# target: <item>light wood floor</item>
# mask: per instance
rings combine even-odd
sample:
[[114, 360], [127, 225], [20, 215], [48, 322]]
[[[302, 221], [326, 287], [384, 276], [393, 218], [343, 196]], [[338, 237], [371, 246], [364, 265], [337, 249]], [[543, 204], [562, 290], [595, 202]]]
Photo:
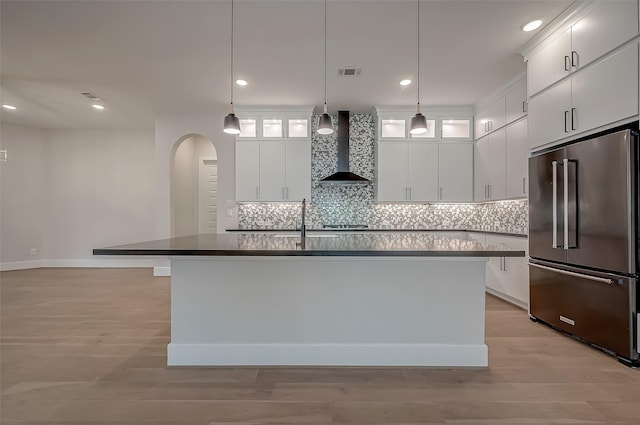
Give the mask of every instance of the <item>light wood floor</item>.
[[487, 302], [487, 339], [490, 355], [490, 368], [166, 368], [166, 344], [170, 341], [169, 278], [153, 278], [149, 269], [41, 269], [1, 273], [1, 424], [129, 425], [290, 424], [529, 424], [640, 424], [640, 372], [619, 364], [616, 359], [531, 322], [525, 312], [488, 295]]

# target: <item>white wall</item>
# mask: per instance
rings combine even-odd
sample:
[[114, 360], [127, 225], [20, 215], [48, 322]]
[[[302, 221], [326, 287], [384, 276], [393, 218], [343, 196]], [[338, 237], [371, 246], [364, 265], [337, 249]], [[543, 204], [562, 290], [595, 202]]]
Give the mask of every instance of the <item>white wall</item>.
[[[0, 133], [0, 149], [7, 149], [8, 162], [0, 162], [0, 264], [5, 268], [20, 268], [34, 266], [43, 256], [43, 226], [46, 209], [45, 194], [45, 179], [47, 164], [45, 160], [46, 133], [42, 130], [3, 124]], [[37, 249], [37, 254], [31, 255], [32, 248]]]
[[155, 214], [153, 201], [154, 171], [154, 132], [150, 130], [53, 130], [50, 134], [46, 152], [49, 171], [47, 178], [47, 210], [45, 228], [45, 253], [49, 260], [95, 260], [101, 258], [92, 256], [93, 248], [137, 242], [154, 239], [153, 218]]

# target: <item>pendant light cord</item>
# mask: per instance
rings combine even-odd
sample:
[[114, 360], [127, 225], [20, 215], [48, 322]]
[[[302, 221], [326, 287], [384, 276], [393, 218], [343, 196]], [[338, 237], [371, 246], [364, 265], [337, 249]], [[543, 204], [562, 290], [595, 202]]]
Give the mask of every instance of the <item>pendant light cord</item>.
[[326, 13], [327, 0], [324, 0], [324, 113], [327, 113], [327, 109], [326, 105], [327, 101], [327, 11]]
[[417, 112], [420, 113], [420, 0], [417, 0]]
[[232, 114], [234, 112], [233, 105], [233, 93], [234, 83], [233, 79], [234, 65], [234, 0], [231, 0], [231, 63], [230, 68], [231, 76], [230, 80], [231, 80], [231, 110]]

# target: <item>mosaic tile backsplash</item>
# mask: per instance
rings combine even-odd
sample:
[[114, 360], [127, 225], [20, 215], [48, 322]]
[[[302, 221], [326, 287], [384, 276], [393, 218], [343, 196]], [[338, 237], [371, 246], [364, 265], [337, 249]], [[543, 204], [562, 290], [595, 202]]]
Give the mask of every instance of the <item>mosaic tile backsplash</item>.
[[[371, 228], [424, 229], [466, 229], [521, 234], [528, 234], [528, 200], [517, 200], [463, 204], [415, 204], [407, 203], [395, 204], [375, 202], [374, 186], [357, 187], [347, 186], [328, 187], [318, 185], [319, 180], [337, 171], [337, 130], [333, 135], [321, 136], [316, 133], [317, 117], [313, 117], [312, 128], [312, 200], [307, 205], [307, 228], [320, 228], [327, 224], [364, 224]], [[238, 207], [238, 226], [242, 229], [257, 229], [261, 228], [288, 229], [300, 227], [301, 203], [240, 203]], [[374, 147], [375, 141], [373, 116], [369, 114], [355, 114], [350, 116], [350, 171], [370, 179], [374, 179]], [[337, 115], [332, 118], [337, 124]]]

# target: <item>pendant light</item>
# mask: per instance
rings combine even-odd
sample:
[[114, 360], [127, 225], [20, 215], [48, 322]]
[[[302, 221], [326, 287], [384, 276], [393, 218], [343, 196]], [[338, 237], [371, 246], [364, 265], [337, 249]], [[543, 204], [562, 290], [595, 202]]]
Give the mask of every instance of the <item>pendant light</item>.
[[224, 132], [230, 134], [240, 134], [240, 125], [239, 118], [234, 114], [233, 103], [233, 71], [234, 57], [233, 53], [234, 17], [234, 2], [235, 1], [231, 0], [231, 59], [230, 63], [231, 73], [230, 77], [231, 83], [231, 111], [224, 119]]
[[420, 0], [416, 0], [417, 6], [417, 111], [415, 116], [411, 120], [410, 129], [410, 133], [414, 135], [418, 135], [427, 132], [427, 124], [426, 117], [421, 114], [420, 107]]
[[324, 110], [322, 114], [319, 119], [317, 133], [323, 135], [328, 135], [333, 134], [334, 131], [331, 116], [327, 112], [327, 94], [326, 96], [327, 88], [326, 78], [327, 73], [326, 44], [327, 32], [326, 15], [326, 0], [324, 0]]

